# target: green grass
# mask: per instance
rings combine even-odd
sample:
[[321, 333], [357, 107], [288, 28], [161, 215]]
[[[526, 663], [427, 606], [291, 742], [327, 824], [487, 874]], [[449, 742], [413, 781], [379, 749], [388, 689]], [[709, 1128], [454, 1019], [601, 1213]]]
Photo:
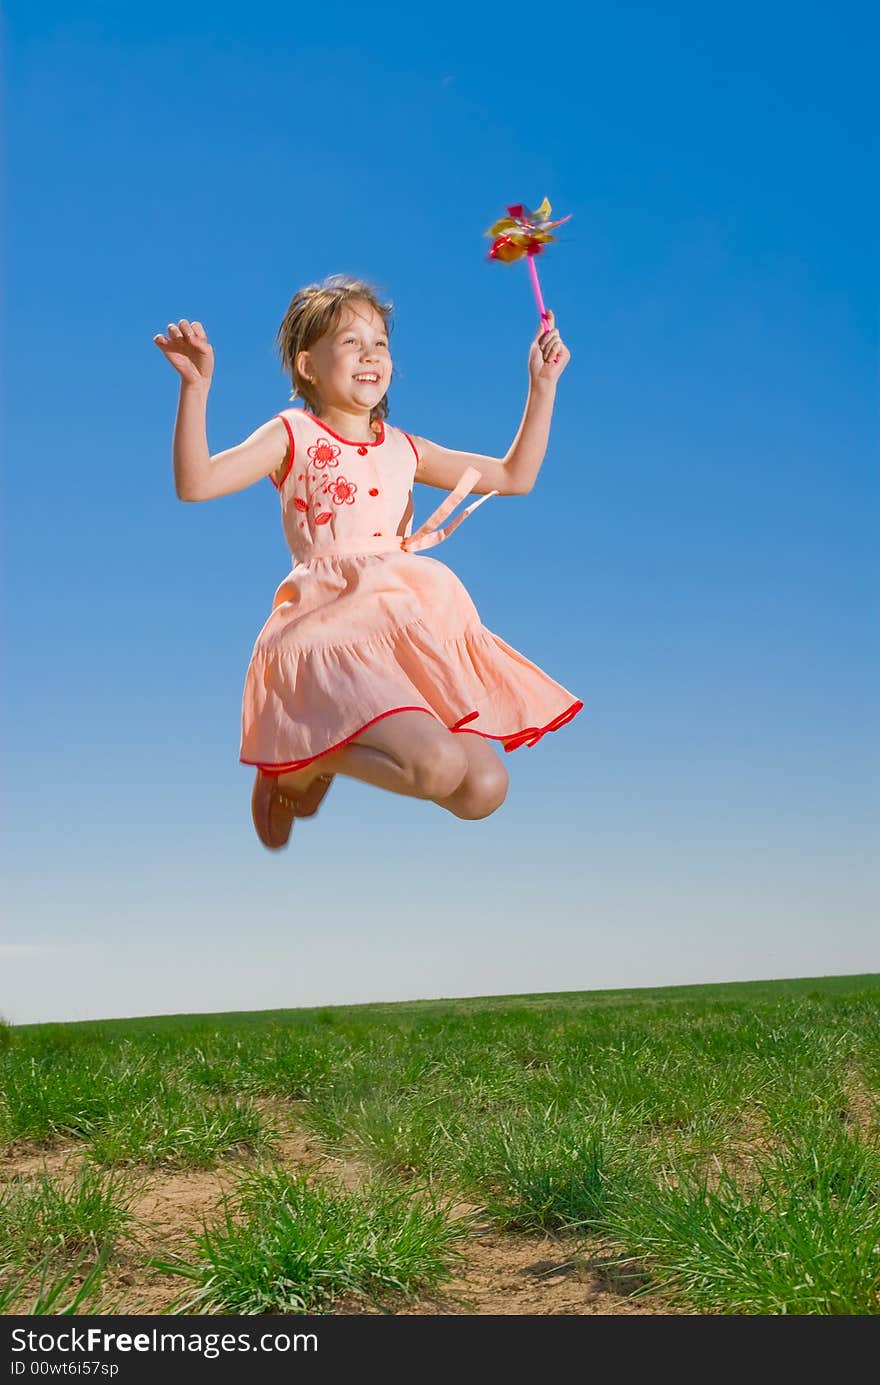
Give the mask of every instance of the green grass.
[[625, 1195], [632, 1179], [626, 1122], [606, 1112], [568, 1108], [560, 1115], [537, 1109], [477, 1126], [466, 1136], [455, 1164], [459, 1182], [468, 1195], [478, 1201], [498, 1226], [508, 1230], [568, 1230], [602, 1226], [613, 1203]]
[[686, 1167], [671, 1170], [675, 1181], [656, 1182], [646, 1178], [629, 1199], [619, 1201], [606, 1219], [606, 1227], [628, 1251], [627, 1257], [650, 1269], [651, 1282], [691, 1306], [707, 1312], [744, 1314], [855, 1315], [877, 1314], [880, 1289], [880, 1151], [831, 1125], [804, 1132], [757, 1165], [758, 1181], [745, 1190], [724, 1167], [715, 1187]]
[[377, 1302], [394, 1293], [407, 1295], [435, 1287], [449, 1276], [457, 1242], [467, 1233], [465, 1224], [453, 1221], [443, 1208], [429, 1205], [381, 1184], [357, 1194], [311, 1184], [300, 1176], [279, 1169], [259, 1172], [242, 1179], [236, 1193], [225, 1201], [225, 1223], [194, 1237], [197, 1261], [157, 1260], [154, 1267], [191, 1279], [195, 1289], [177, 1302], [180, 1311], [227, 1314], [328, 1313], [340, 1296], [353, 1293]]
[[[72, 1037], [66, 1046], [42, 1036], [35, 1043], [21, 1042], [17, 1039], [7, 1050], [3, 1074], [3, 1100], [0, 1127], [4, 1140], [40, 1140], [56, 1135], [80, 1135], [111, 1111], [117, 1091], [122, 1088], [122, 1104], [130, 1100], [137, 1081], [108, 1056], [94, 1056], [88, 1037]], [[150, 1078], [148, 1074], [143, 1081], [144, 1090], [148, 1089]], [[71, 1061], [62, 1061], [63, 1055], [70, 1055]]]
[[[7, 1049], [0, 1114], [0, 1134], [6, 1143], [16, 1140], [46, 1141], [55, 1136], [80, 1136], [94, 1162], [187, 1168], [211, 1167], [220, 1155], [246, 1148], [260, 1150], [271, 1144], [272, 1133], [246, 1093], [205, 1097], [203, 1089], [186, 1081], [188, 1065], [173, 1054], [135, 1053], [130, 1043], [96, 1054], [91, 1038], [60, 1044], [54, 1031], [48, 1038], [42, 1036], [34, 1051]], [[180, 1071], [175, 1079], [168, 1074], [176, 1068]]]
[[221, 1098], [208, 1103], [199, 1101], [185, 1088], [159, 1084], [150, 1097], [126, 1110], [117, 1107], [112, 1118], [90, 1126], [88, 1132], [89, 1154], [96, 1162], [107, 1165], [136, 1163], [167, 1168], [207, 1168], [213, 1166], [218, 1158], [234, 1152], [264, 1150], [272, 1145], [273, 1136], [259, 1112], [244, 1098]]
[[67, 1183], [42, 1172], [32, 1178], [15, 1179], [0, 1190], [0, 1259], [19, 1263], [48, 1251], [76, 1251], [100, 1240], [112, 1243], [133, 1224], [130, 1205], [144, 1184], [86, 1166]]
[[76, 1286], [74, 1281], [90, 1254], [83, 1249], [65, 1272], [52, 1274], [53, 1252], [47, 1252], [39, 1263], [15, 1277], [16, 1264], [0, 1265], [0, 1314], [51, 1315], [112, 1314], [126, 1311], [123, 1298], [112, 1301], [102, 1299], [102, 1274], [111, 1249], [109, 1242], [99, 1248], [97, 1257], [89, 1267], [81, 1283]]
[[[441, 1222], [412, 1224], [395, 1244], [392, 1219], [438, 1195], [468, 1199], [511, 1234], [566, 1229], [637, 1269], [648, 1292], [661, 1288], [698, 1312], [860, 1314], [878, 1312], [880, 1105], [880, 976], [866, 976], [558, 995], [500, 997], [236, 1015], [163, 1017], [64, 1025], [0, 1026], [0, 1141], [76, 1139], [95, 1168], [205, 1168], [240, 1153], [271, 1156], [276, 1135], [253, 1099], [273, 1096], [295, 1103], [295, 1117], [337, 1157], [356, 1159], [373, 1177], [364, 1200], [297, 1184], [283, 1194], [303, 1229], [327, 1222], [327, 1262], [315, 1257], [312, 1241], [291, 1242], [289, 1216], [279, 1222], [257, 1194], [240, 1201], [224, 1227], [207, 1234], [189, 1273], [202, 1296], [212, 1284], [211, 1311], [274, 1311], [329, 1310], [340, 1291], [371, 1293], [435, 1283], [455, 1257]], [[361, 1235], [378, 1247], [371, 1270], [357, 1249]], [[379, 1219], [368, 1233], [370, 1207]]]

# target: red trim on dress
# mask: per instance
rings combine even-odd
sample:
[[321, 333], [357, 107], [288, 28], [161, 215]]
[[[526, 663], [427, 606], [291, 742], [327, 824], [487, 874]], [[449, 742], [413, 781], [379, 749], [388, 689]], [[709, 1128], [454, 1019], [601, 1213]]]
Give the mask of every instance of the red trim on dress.
[[[465, 731], [502, 742], [505, 752], [513, 751], [523, 745], [535, 745], [547, 733], [558, 729], [572, 719], [584, 706], [583, 700], [577, 700], [543, 727], [528, 727], [518, 732], [501, 735], [479, 731], [464, 724], [480, 715], [478, 709], [468, 713], [447, 729], [452, 732]], [[314, 756], [290, 762], [269, 764], [249, 761], [240, 756], [240, 763], [255, 766], [266, 774], [278, 774], [295, 771], [303, 768], [333, 751], [343, 747], [372, 725], [388, 716], [400, 711], [419, 710], [435, 716], [428, 708], [417, 706], [402, 706], [390, 709], [369, 721], [348, 737]]]
[[419, 453], [418, 452], [411, 436], [403, 430], [400, 430], [407, 439], [415, 455], [417, 464], [418, 465], [420, 461]]
[[349, 440], [336, 433], [324, 422], [303, 408], [301, 412], [311, 419], [322, 429], [338, 440], [348, 445], [358, 447], [362, 446], [373, 447], [380, 445], [385, 439], [385, 430], [384, 421], [380, 420], [381, 435], [370, 443], [363, 440]]
[[279, 413], [275, 417], [281, 418], [287, 430], [290, 441], [290, 451], [288, 463], [280, 482], [275, 482], [274, 473], [269, 473], [269, 478], [276, 490], [280, 490], [288, 476], [292, 467], [295, 453], [295, 444], [293, 432], [289, 421], [284, 414]]

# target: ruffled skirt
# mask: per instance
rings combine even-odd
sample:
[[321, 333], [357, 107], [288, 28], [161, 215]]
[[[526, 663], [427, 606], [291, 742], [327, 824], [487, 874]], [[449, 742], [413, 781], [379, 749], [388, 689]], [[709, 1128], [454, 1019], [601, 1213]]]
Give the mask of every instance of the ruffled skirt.
[[327, 557], [296, 565], [275, 592], [272, 611], [254, 643], [243, 692], [240, 761], [270, 773], [297, 770], [351, 740], [375, 722], [398, 711], [421, 710], [437, 717], [450, 731], [475, 733], [500, 742], [506, 751], [533, 744], [572, 719], [585, 704], [481, 623], [476, 607], [462, 584], [448, 566], [424, 555], [402, 552]]

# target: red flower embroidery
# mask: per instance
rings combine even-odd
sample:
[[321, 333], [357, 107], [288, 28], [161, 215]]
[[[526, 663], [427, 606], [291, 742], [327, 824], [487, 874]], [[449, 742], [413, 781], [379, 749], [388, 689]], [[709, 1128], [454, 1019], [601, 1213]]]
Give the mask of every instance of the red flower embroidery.
[[354, 504], [354, 495], [357, 489], [356, 485], [348, 481], [343, 477], [339, 477], [328, 483], [325, 489], [335, 504]]
[[372, 496], [377, 496], [379, 491], [375, 488], [371, 488], [369, 491], [369, 495]]
[[308, 509], [307, 502], [299, 497], [296, 497], [294, 501], [295, 507], [300, 511], [305, 513]]
[[308, 449], [308, 455], [314, 462], [316, 467], [334, 466], [338, 465], [338, 459], [341, 454], [341, 449], [333, 444], [327, 438], [319, 438], [318, 442], [312, 447]]
[[364, 446], [360, 446], [357, 450], [359, 455], [363, 456], [367, 455], [368, 448]]
[[316, 524], [324, 525], [332, 519], [332, 512], [328, 511], [323, 511], [325, 512], [318, 513], [315, 520]]

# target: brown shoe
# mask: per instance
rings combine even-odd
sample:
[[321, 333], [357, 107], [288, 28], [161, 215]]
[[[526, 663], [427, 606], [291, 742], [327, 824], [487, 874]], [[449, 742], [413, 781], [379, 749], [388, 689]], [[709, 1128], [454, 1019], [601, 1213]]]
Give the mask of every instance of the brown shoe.
[[332, 775], [319, 776], [309, 784], [308, 788], [300, 798], [293, 799], [278, 787], [278, 776], [267, 774], [257, 768], [252, 794], [251, 806], [254, 825], [261, 842], [269, 849], [278, 850], [287, 844], [295, 817], [314, 817], [332, 779]]
[[[318, 775], [299, 798], [295, 800], [294, 816], [305, 818], [313, 817], [317, 812], [319, 807], [325, 796], [334, 777], [332, 774]], [[288, 797], [282, 792], [283, 799]]]

